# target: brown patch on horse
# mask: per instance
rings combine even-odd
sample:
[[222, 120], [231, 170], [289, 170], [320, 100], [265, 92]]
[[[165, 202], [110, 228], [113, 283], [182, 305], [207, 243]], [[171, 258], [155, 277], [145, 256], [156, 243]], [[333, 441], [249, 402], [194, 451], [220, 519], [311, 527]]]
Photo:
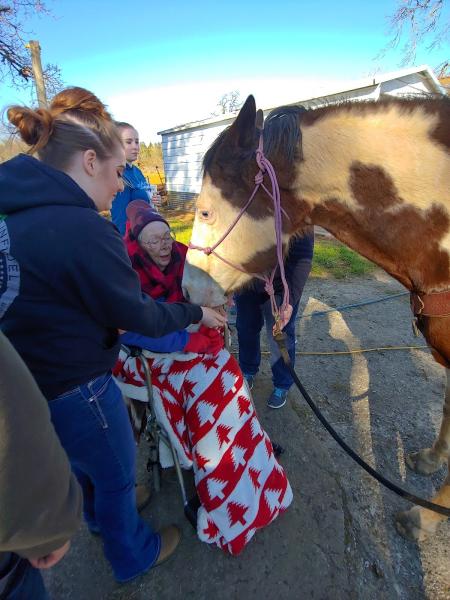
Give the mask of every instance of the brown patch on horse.
[[243, 269], [250, 273], [255, 273], [257, 274], [266, 273], [270, 271], [276, 263], [277, 259], [276, 252], [276, 247], [272, 245], [272, 247], [260, 252], [258, 252], [248, 261], [242, 264]]
[[450, 230], [450, 220], [447, 212], [441, 205], [432, 205], [428, 210], [420, 210], [407, 204], [400, 196], [393, 182], [381, 166], [364, 165], [356, 162], [350, 167], [350, 188], [355, 199], [364, 212], [362, 219], [371, 224], [370, 231], [378, 235], [378, 239], [373, 238], [373, 243], [401, 264], [410, 266], [410, 273], [416, 271], [424, 287], [423, 291], [439, 287], [448, 283], [450, 264], [448, 252], [440, 247], [440, 242]]
[[336, 237], [346, 245], [373, 262], [381, 266], [389, 273], [400, 281], [406, 288], [411, 289], [412, 285], [410, 278], [405, 274], [396, 261], [391, 259], [379, 250], [377, 245], [366, 232], [362, 232], [359, 223], [345, 205], [342, 204], [339, 199], [334, 198], [330, 198], [325, 201], [314, 208], [311, 214], [313, 223], [318, 223], [326, 229], [335, 232]]
[[[214, 186], [218, 188], [223, 198], [232, 206], [237, 209], [241, 209], [248, 200], [255, 186], [255, 177], [259, 169], [258, 168], [253, 154], [249, 158], [248, 153], [237, 154], [230, 148], [227, 152], [226, 140], [222, 143], [226, 146], [218, 148], [216, 156], [212, 161], [205, 173], [209, 175]], [[263, 190], [259, 190], [246, 212], [253, 219], [257, 220], [266, 218], [270, 215], [271, 209], [271, 200]]]
[[431, 348], [432, 354], [436, 362], [447, 368], [450, 368], [450, 317], [421, 317], [419, 316], [417, 320], [417, 324], [420, 331], [421, 331]]
[[350, 187], [354, 197], [360, 205], [364, 206], [366, 210], [378, 212], [392, 207], [403, 202], [399, 196], [395, 187], [392, 181], [381, 166], [366, 165], [355, 161], [350, 168]]
[[383, 268], [410, 290], [413, 288], [412, 278], [421, 282], [422, 291], [435, 291], [445, 288], [448, 284], [450, 262], [448, 253], [439, 247], [439, 243], [449, 231], [450, 219], [444, 207], [433, 205], [426, 212], [407, 205], [399, 195], [390, 177], [378, 166], [370, 166], [354, 163], [349, 174], [350, 186], [358, 206], [353, 210], [336, 198], [330, 198], [314, 208], [311, 214], [312, 220], [333, 231], [342, 242]]

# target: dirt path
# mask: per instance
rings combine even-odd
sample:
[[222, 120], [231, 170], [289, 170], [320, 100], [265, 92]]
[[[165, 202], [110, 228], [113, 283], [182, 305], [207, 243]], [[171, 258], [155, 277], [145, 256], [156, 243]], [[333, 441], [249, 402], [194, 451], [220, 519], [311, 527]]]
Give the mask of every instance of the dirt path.
[[[271, 436], [287, 449], [282, 459], [296, 496], [290, 510], [269, 528], [257, 534], [242, 556], [233, 559], [197, 540], [180, 507], [176, 484], [165, 477], [162, 490], [143, 514], [157, 527], [173, 520], [182, 527], [184, 535], [180, 550], [167, 564], [125, 586], [116, 585], [102, 554], [100, 541], [90, 536], [83, 527], [75, 539], [70, 555], [49, 574], [48, 583], [52, 598], [80, 600], [168, 600], [186, 598], [195, 600], [310, 599], [328, 600], [371, 599], [450, 599], [450, 522], [442, 523], [435, 537], [418, 545], [402, 540], [392, 524], [395, 511], [407, 508], [407, 503], [379, 487], [339, 449], [294, 390], [285, 408], [276, 412], [267, 408], [264, 402], [271, 389], [270, 370], [266, 362], [255, 383], [254, 396], [261, 421]], [[332, 356], [298, 356], [297, 368], [303, 383], [337, 430], [367, 461], [380, 469], [386, 476], [427, 497], [442, 483], [443, 471], [428, 479], [405, 470], [403, 453], [431, 444], [439, 425], [444, 388], [444, 371], [434, 363], [426, 349]], [[423, 338], [413, 338], [407, 296], [363, 307], [299, 320], [298, 351], [334, 351], [365, 347], [423, 345]], [[371, 278], [341, 282], [313, 279], [308, 282], [303, 299], [305, 314], [401, 292], [403, 288], [380, 272]]]

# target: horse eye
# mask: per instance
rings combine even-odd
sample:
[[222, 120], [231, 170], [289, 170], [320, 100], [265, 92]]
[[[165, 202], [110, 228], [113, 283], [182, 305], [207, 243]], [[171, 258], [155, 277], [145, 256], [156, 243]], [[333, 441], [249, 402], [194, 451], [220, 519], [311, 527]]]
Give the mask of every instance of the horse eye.
[[205, 210], [204, 210], [200, 212], [200, 216], [204, 219], [208, 219], [209, 217], [209, 212]]

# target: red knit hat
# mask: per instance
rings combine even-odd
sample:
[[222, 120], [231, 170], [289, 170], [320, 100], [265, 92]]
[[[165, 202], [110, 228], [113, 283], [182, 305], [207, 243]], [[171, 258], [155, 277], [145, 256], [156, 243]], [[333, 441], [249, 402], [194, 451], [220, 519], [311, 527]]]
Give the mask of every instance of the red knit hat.
[[130, 225], [130, 231], [135, 240], [137, 239], [143, 228], [149, 223], [159, 221], [165, 223], [170, 228], [167, 222], [160, 214], [150, 207], [148, 203], [143, 200], [134, 200], [127, 205], [126, 212]]

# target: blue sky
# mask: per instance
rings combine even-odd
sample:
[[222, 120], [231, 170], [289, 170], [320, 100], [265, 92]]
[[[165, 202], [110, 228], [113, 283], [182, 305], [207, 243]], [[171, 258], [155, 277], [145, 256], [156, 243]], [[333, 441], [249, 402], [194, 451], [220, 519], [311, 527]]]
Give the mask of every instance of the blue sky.
[[[373, 60], [388, 40], [388, 17], [396, 8], [396, 0], [293, 1], [289, 0], [231, 1], [221, 3], [192, 0], [168, 0], [164, 2], [103, 0], [99, 1], [48, 0], [46, 4], [53, 14], [30, 20], [26, 27], [41, 44], [43, 61], [60, 65], [65, 83], [89, 88], [108, 104], [116, 119], [135, 122], [143, 140], [157, 139], [156, 131], [189, 121], [209, 117], [221, 95], [237, 88], [243, 98], [253, 91], [259, 106], [264, 107], [298, 99], [325, 86], [398, 69], [401, 57], [399, 51], [389, 52], [383, 59]], [[421, 48], [414, 63], [434, 66], [449, 56], [448, 44], [432, 52]], [[29, 94], [4, 87], [0, 91], [0, 106], [13, 102], [29, 102]]]

